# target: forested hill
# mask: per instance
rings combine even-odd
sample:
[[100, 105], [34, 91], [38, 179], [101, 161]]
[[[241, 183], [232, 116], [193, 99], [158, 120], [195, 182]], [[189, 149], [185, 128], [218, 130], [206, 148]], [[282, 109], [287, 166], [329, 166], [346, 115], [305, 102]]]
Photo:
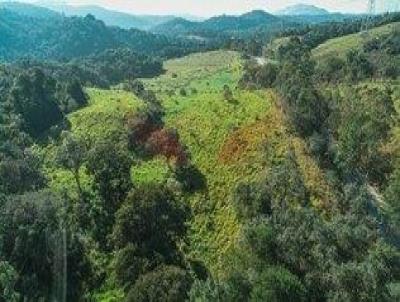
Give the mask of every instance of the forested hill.
[[0, 9], [0, 61], [11, 61], [27, 57], [32, 57], [37, 59], [58, 60], [67, 60], [92, 55], [113, 48], [128, 48], [134, 51], [157, 57], [171, 57], [180, 56], [203, 48], [199, 41], [180, 39], [158, 35], [134, 29], [127, 30], [116, 27], [107, 27], [103, 21], [98, 20], [91, 15], [84, 17], [49, 17], [44, 19], [20, 14], [6, 9]]
[[238, 16], [225, 15], [213, 17], [202, 22], [189, 21], [182, 18], [177, 18], [175, 19], [155, 27], [151, 30], [154, 32], [172, 35], [185, 35], [189, 34], [212, 37], [216, 35], [220, 35], [224, 34], [231, 35], [239, 32], [243, 32], [256, 29], [261, 26], [275, 27], [282, 24], [282, 20], [275, 16], [264, 11], [257, 10]]
[[28, 16], [36, 18], [45, 18], [43, 19], [52, 18], [60, 18], [63, 16], [62, 15], [50, 9], [43, 7], [21, 2], [0, 2], [0, 10], [5, 9], [17, 13], [21, 15]]

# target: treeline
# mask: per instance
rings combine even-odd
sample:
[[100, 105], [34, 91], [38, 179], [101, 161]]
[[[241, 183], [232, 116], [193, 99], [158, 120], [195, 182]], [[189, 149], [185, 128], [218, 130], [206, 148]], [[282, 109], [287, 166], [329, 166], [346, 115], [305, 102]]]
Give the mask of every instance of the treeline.
[[109, 49], [124, 48], [129, 48], [135, 52], [142, 53], [155, 57], [160, 57], [164, 58], [177, 57], [196, 51], [203, 50], [206, 46], [199, 41], [153, 34], [133, 29], [127, 30], [116, 27], [109, 27], [99, 20], [90, 15], [83, 17], [72, 17], [37, 19], [19, 14], [3, 9], [0, 13], [2, 24], [0, 31], [0, 60], [13, 61], [17, 59], [26, 58], [66, 61], [76, 58], [80, 58], [95, 55]]
[[153, 77], [161, 74], [163, 71], [162, 61], [145, 55], [136, 53], [128, 48], [121, 48], [119, 49], [110, 49], [96, 55], [92, 55], [84, 58], [74, 59], [66, 63], [54, 61], [27, 60], [21, 60], [14, 63], [12, 67], [18, 69], [39, 68], [49, 75], [60, 81], [71, 79], [76, 79], [86, 86], [93, 86], [106, 88], [112, 85], [116, 85], [126, 81], [131, 81], [137, 78]]
[[[58, 81], [44, 73], [41, 69], [34, 68], [23, 70], [5, 67], [1, 70], [0, 77], [1, 89], [2, 93], [0, 101], [2, 112], [2, 121], [7, 122], [8, 125], [20, 125], [20, 129], [31, 136], [37, 138], [54, 126], [58, 125], [63, 120], [64, 115], [77, 109], [87, 104], [87, 97], [79, 81], [73, 78]], [[12, 131], [9, 135], [10, 140], [13, 135]]]

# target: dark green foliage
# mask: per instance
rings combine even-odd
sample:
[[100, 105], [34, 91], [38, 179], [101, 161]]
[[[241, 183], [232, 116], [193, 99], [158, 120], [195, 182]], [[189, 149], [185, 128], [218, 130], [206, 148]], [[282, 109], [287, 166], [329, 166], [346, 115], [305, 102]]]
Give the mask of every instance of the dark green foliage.
[[[20, 69], [39, 68], [60, 82], [65, 84], [60, 85], [66, 90], [60, 95], [66, 97], [76, 100], [82, 100], [82, 96], [73, 86], [77, 81], [87, 86], [96, 86], [104, 88], [141, 77], [149, 77], [156, 76], [162, 73], [162, 62], [158, 59], [142, 54], [135, 52], [128, 48], [120, 46], [122, 48], [110, 49], [84, 57], [74, 58], [66, 62], [54, 61], [43, 61], [36, 59], [25, 59], [12, 64], [16, 67]], [[71, 96], [72, 90], [77, 91]], [[82, 102], [78, 103], [78, 105], [82, 105]], [[67, 87], [72, 85], [72, 88]]]
[[35, 300], [43, 299], [48, 300], [53, 295], [52, 288], [56, 283], [62, 272], [55, 273], [54, 269], [59, 264], [57, 259], [63, 259], [61, 253], [65, 252], [67, 264], [69, 290], [67, 294], [69, 299], [75, 300], [83, 295], [83, 283], [90, 273], [90, 269], [80, 240], [67, 229], [68, 235], [66, 250], [62, 251], [62, 245], [58, 245], [63, 229], [68, 227], [62, 224], [59, 211], [62, 201], [58, 196], [47, 192], [39, 192], [37, 193], [30, 193], [20, 196], [9, 198], [6, 204], [2, 206], [0, 214], [0, 256], [8, 261], [18, 273], [15, 288], [23, 297]]
[[156, 126], [162, 126], [163, 124], [162, 119], [164, 115], [164, 110], [154, 91], [146, 89], [142, 81], [135, 79], [137, 80], [129, 81], [124, 84], [124, 89], [132, 92], [139, 98], [143, 100], [147, 105], [147, 110], [140, 111], [140, 114], [137, 114], [137, 116], [147, 116], [152, 122]]
[[394, 278], [398, 280], [399, 254], [394, 250], [385, 246], [378, 245], [376, 249], [369, 252], [365, 259], [360, 262], [352, 262], [336, 266], [332, 271], [331, 279], [332, 281], [332, 286], [331, 290], [328, 294], [329, 301], [380, 301], [396, 301], [387, 285], [388, 281]]
[[277, 51], [276, 58], [280, 61], [288, 61], [291, 63], [300, 63], [309, 59], [310, 55], [309, 49], [307, 45], [308, 44], [303, 43], [299, 37], [295, 36], [294, 37], [290, 37], [288, 43], [285, 43], [279, 47]]
[[[264, 181], [247, 185], [240, 185], [235, 193], [234, 204], [239, 217], [245, 224], [242, 235], [243, 239], [241, 247], [248, 262], [257, 273], [255, 277], [247, 272], [243, 276], [251, 282], [251, 297], [242, 301], [358, 301], [359, 299], [367, 301], [391, 301], [389, 284], [398, 278], [397, 264], [400, 260], [399, 253], [381, 240], [376, 217], [376, 200], [366, 187], [358, 185], [343, 187], [343, 193], [337, 209], [329, 220], [325, 220], [322, 216], [309, 206], [309, 198], [294, 158], [290, 155], [283, 163], [275, 165], [267, 175]], [[219, 296], [227, 282], [223, 283], [214, 289]], [[219, 301], [215, 297], [209, 301]], [[385, 107], [381, 99], [380, 104]]]
[[319, 81], [323, 81], [327, 82], [336, 83], [340, 82], [344, 79], [345, 75], [345, 72], [346, 62], [342, 59], [338, 57], [334, 56], [330, 57], [327, 58], [327, 59], [320, 62], [318, 64], [316, 67], [316, 76]]
[[62, 112], [58, 106], [55, 96], [56, 89], [54, 80], [45, 76], [39, 69], [34, 69], [28, 72], [20, 74], [16, 80], [10, 92], [10, 97], [16, 112], [22, 116], [24, 128], [30, 135], [37, 137], [52, 126], [53, 126], [60, 122], [63, 118]]
[[390, 231], [393, 237], [397, 244], [400, 244], [400, 197], [399, 199], [400, 193], [400, 170], [397, 165], [394, 171], [389, 180], [388, 185], [385, 191], [385, 200], [388, 204], [388, 210], [389, 218], [391, 226], [391, 230]]
[[276, 165], [269, 171], [265, 185], [265, 193], [271, 197], [272, 207], [285, 207], [290, 204], [295, 205], [307, 205], [309, 197], [308, 192], [304, 184], [303, 178], [293, 153], [289, 153], [280, 164]]
[[235, 100], [234, 99], [233, 93], [231, 89], [228, 85], [224, 85], [223, 90], [223, 94], [224, 100], [231, 101]]
[[391, 55], [395, 55], [400, 54], [400, 46], [399, 31], [395, 29], [390, 33], [385, 35], [381, 37], [374, 39], [369, 40], [365, 43], [363, 48], [365, 52], [383, 51]]
[[297, 302], [306, 301], [306, 290], [299, 279], [288, 271], [280, 267], [274, 268], [272, 267], [263, 272], [257, 279], [251, 293], [251, 297], [250, 301], [255, 302], [269, 301], [274, 302], [286, 301], [289, 302]]
[[77, 65], [84, 70], [89, 70], [96, 75], [103, 78], [103, 82], [113, 85], [120, 83], [126, 80], [132, 80], [141, 77], [152, 77], [161, 74], [162, 70], [162, 63], [158, 60], [150, 57], [146, 55], [142, 55], [135, 52], [128, 48], [122, 48], [118, 49], [113, 49], [107, 50], [99, 54], [93, 55], [83, 59], [77, 59], [71, 63]]
[[3, 302], [15, 302], [19, 301], [20, 297], [18, 293], [16, 292], [15, 287], [16, 281], [17, 283], [18, 276], [17, 272], [15, 270], [8, 262], [0, 261], [0, 301]]
[[346, 65], [348, 70], [347, 74], [350, 81], [356, 82], [366, 78], [368, 78], [372, 76], [374, 71], [371, 62], [370, 62], [365, 54], [361, 52], [354, 50], [352, 50], [348, 52]]
[[183, 88], [181, 88], [179, 92], [180, 95], [184, 97], [187, 96], [187, 91]]
[[88, 102], [88, 98], [81, 85], [77, 79], [73, 79], [65, 84], [66, 85], [58, 84], [58, 88], [57, 97], [59, 106], [63, 113], [69, 113], [75, 111], [80, 108], [86, 106]]
[[270, 215], [273, 208], [286, 208], [289, 206], [304, 205], [308, 205], [309, 201], [309, 194], [306, 188], [296, 160], [293, 154], [289, 153], [283, 161], [270, 169], [267, 174], [264, 182], [260, 183], [246, 184], [240, 184], [236, 189], [233, 200], [235, 208], [239, 216], [244, 219], [250, 219], [262, 215]]
[[7, 194], [20, 194], [27, 191], [33, 191], [44, 186], [45, 180], [40, 169], [40, 163], [36, 157], [28, 150], [23, 151], [16, 148], [12, 155], [2, 154], [0, 150], [0, 193]]
[[142, 273], [155, 269], [158, 265], [165, 264], [172, 265], [181, 263], [181, 256], [178, 250], [178, 244], [186, 232], [186, 226], [185, 222], [188, 217], [188, 208], [178, 202], [170, 191], [163, 187], [151, 185], [133, 190], [129, 195], [121, 208], [116, 215], [116, 220], [112, 237], [115, 246], [118, 252], [116, 261], [117, 275], [120, 283], [125, 286], [130, 286], [136, 281], [133, 277], [137, 277]]
[[270, 214], [272, 207], [272, 203], [270, 195], [263, 192], [263, 188], [259, 188], [257, 183], [255, 184], [239, 184], [235, 189], [233, 201], [236, 212], [240, 219], [250, 219], [256, 216], [261, 213], [266, 214]]
[[[369, 196], [361, 191], [351, 201], [352, 207], [347, 214], [337, 215], [332, 223], [323, 221], [319, 215], [312, 210], [302, 208], [286, 210], [275, 209], [270, 217], [265, 220], [253, 221], [244, 234], [246, 243], [257, 258], [258, 265], [256, 269], [261, 271], [261, 276], [265, 273], [263, 266], [281, 266], [290, 271], [289, 276], [285, 275], [280, 282], [291, 282], [295, 292], [301, 293], [298, 299], [302, 296], [308, 299], [325, 301], [333, 296], [348, 295], [359, 298], [370, 295], [370, 289], [374, 288], [375, 292], [370, 301], [390, 301], [385, 298], [387, 294], [389, 282], [396, 276], [396, 264], [399, 259], [398, 255], [394, 250], [379, 242], [374, 220], [370, 217], [368, 212]], [[330, 282], [330, 276], [345, 268], [346, 265], [361, 267], [369, 264], [370, 272], [360, 270], [357, 274], [357, 278], [368, 280], [369, 286], [357, 286], [357, 291], [353, 293], [354, 286], [345, 287], [346, 275], [339, 274], [334, 288]], [[259, 291], [264, 294], [280, 295], [273, 290], [273, 284], [264, 284]], [[382, 261], [378, 263], [372, 261], [371, 255], [379, 255]], [[270, 280], [275, 280], [280, 274], [273, 274]], [[280, 293], [288, 295], [287, 290]], [[353, 279], [348, 279], [351, 285]], [[288, 285], [282, 288], [292, 288]], [[287, 295], [287, 301], [291, 301]], [[272, 295], [269, 299], [274, 299]], [[279, 299], [275, 301], [283, 301]]]
[[204, 281], [196, 280], [191, 288], [189, 301], [194, 302], [201, 302], [224, 301], [241, 302], [245, 301], [249, 301], [250, 294], [251, 290], [251, 286], [250, 282], [239, 273], [235, 273], [230, 276], [226, 281], [222, 282], [215, 281], [214, 279], [210, 278]]
[[207, 180], [201, 172], [196, 166], [190, 164], [178, 167], [175, 172], [175, 177], [182, 185], [184, 190], [189, 193], [192, 193], [203, 190], [207, 188]]
[[394, 105], [390, 91], [386, 88], [376, 88], [360, 87], [359, 89], [347, 89], [340, 105], [340, 109], [341, 115], [338, 130], [338, 164], [345, 172], [356, 175], [358, 173], [366, 175], [371, 179], [375, 181], [382, 182], [390, 166], [389, 160], [386, 155], [380, 152], [380, 146], [387, 140], [392, 125], [395, 112]]
[[71, 133], [65, 132], [62, 134], [63, 140], [61, 145], [57, 153], [57, 162], [64, 168], [70, 171], [73, 175], [75, 180], [78, 194], [82, 202], [83, 200], [83, 193], [80, 178], [80, 170], [85, 160], [87, 150], [85, 149], [87, 148], [83, 143], [83, 142], [73, 137]]
[[278, 257], [277, 252], [277, 246], [275, 230], [272, 225], [269, 225], [268, 221], [263, 219], [253, 220], [244, 227], [243, 232], [243, 237], [245, 238], [245, 242], [251, 249], [252, 255], [259, 259], [271, 265], [275, 265]]
[[267, 64], [261, 66], [259, 70], [256, 74], [256, 83], [262, 87], [266, 88], [270, 88], [274, 86], [278, 72], [278, 68], [275, 64], [271, 63], [267, 63]]
[[128, 302], [171, 302], [186, 301], [192, 282], [190, 275], [185, 270], [172, 266], [162, 266], [154, 271], [144, 275], [138, 280], [130, 291], [125, 301]]
[[139, 80], [133, 80], [126, 82], [124, 85], [124, 90], [129, 91], [133, 93], [137, 96], [139, 97], [143, 95], [146, 90], [146, 89], [143, 82]]
[[157, 57], [170, 57], [181, 56], [188, 53], [205, 48], [203, 44], [196, 40], [162, 36], [134, 29], [127, 30], [116, 27], [107, 27], [102, 21], [95, 19], [91, 14], [84, 17], [61, 17], [41, 19], [22, 15], [6, 10], [0, 10], [0, 16], [3, 25], [0, 31], [0, 59], [10, 61], [27, 57], [32, 57], [37, 59], [56, 60], [61, 61], [93, 55], [109, 49], [128, 48], [136, 52], [143, 53]]
[[283, 105], [290, 119], [290, 123], [299, 135], [305, 137], [311, 136], [314, 132], [321, 132], [325, 122], [330, 113], [329, 107], [325, 100], [315, 87], [312, 78], [314, 74], [315, 64], [310, 58], [310, 50], [297, 38], [291, 38], [289, 42], [279, 48], [278, 55], [281, 61], [280, 71], [277, 78], [276, 85], [280, 92], [283, 98]]
[[[86, 165], [89, 173], [93, 175], [97, 189], [105, 204], [105, 211], [112, 221], [113, 220], [113, 216], [128, 194], [132, 187], [132, 183], [130, 177], [130, 171], [132, 164], [132, 160], [127, 150], [122, 146], [116, 145], [112, 142], [99, 142], [92, 147], [88, 152]], [[111, 226], [112, 222], [108, 225], [106, 228]]]
[[223, 39], [228, 41], [228, 37], [252, 36], [255, 32], [264, 30], [269, 32], [273, 29], [276, 30], [280, 27], [282, 23], [279, 18], [261, 10], [256, 10], [239, 16], [233, 16], [225, 15], [213, 17], [202, 22], [189, 21], [182, 18], [176, 18], [164, 24], [159, 25], [153, 29], [156, 32], [172, 36], [197, 35], [206, 39]]

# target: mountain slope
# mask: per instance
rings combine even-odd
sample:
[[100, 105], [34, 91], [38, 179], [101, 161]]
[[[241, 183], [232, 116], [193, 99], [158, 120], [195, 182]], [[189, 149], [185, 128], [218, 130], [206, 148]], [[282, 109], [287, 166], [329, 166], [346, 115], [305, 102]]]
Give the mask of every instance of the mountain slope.
[[7, 10], [0, 10], [0, 60], [10, 61], [27, 57], [51, 60], [67, 60], [96, 54], [108, 49], [117, 48], [129, 48], [134, 51], [160, 57], [170, 57], [182, 55], [195, 50], [200, 50], [199, 43], [176, 38], [153, 34], [135, 29], [127, 30], [116, 27], [109, 27], [99, 20], [90, 15], [83, 17], [65, 17], [45, 19], [34, 18]]
[[296, 5], [286, 7], [286, 8], [277, 12], [277, 15], [294, 16], [311, 16], [326, 15], [331, 14], [326, 10], [313, 5], [300, 4], [296, 4]]
[[148, 16], [134, 15], [127, 13], [110, 10], [102, 7], [93, 5], [87, 6], [56, 5], [46, 4], [46, 7], [63, 14], [66, 16], [79, 16], [83, 17], [90, 14], [94, 16], [98, 19], [103, 21], [107, 25], [112, 26], [116, 26], [127, 29], [134, 28], [144, 30], [150, 29], [150, 28], [155, 26], [169, 21], [175, 18], [172, 16]]
[[25, 16], [30, 17], [43, 19], [54, 18], [61, 18], [62, 16], [58, 13], [54, 11], [47, 8], [20, 2], [0, 2], [0, 10], [3, 9]]

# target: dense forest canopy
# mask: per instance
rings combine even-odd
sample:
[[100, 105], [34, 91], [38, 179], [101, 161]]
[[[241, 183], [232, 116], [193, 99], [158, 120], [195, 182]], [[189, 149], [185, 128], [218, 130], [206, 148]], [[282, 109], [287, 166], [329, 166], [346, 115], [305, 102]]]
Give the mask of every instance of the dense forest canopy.
[[[177, 30], [167, 35], [110, 27], [92, 16], [80, 17], [53, 16], [37, 9], [27, 16], [0, 9], [0, 57], [4, 64], [0, 66], [0, 302], [39, 301], [186, 301], [201, 302], [216, 301], [393, 302], [400, 298], [400, 167], [399, 163], [400, 47], [400, 13], [369, 17], [351, 17], [319, 24], [282, 23], [280, 18], [257, 10], [238, 17], [224, 16], [198, 22], [175, 20], [165, 24]], [[178, 37], [179, 30], [197, 37]], [[199, 34], [209, 34], [212, 39], [199, 39]]]
[[158, 57], [169, 57], [180, 56], [195, 50], [201, 50], [202, 45], [195, 41], [176, 38], [169, 38], [134, 29], [127, 30], [116, 27], [109, 27], [91, 15], [84, 17], [60, 17], [42, 19], [18, 14], [6, 9], [0, 9], [0, 59], [10, 61], [26, 57], [31, 57], [39, 59], [68, 60], [92, 55], [113, 48], [128, 47], [135, 51]]

